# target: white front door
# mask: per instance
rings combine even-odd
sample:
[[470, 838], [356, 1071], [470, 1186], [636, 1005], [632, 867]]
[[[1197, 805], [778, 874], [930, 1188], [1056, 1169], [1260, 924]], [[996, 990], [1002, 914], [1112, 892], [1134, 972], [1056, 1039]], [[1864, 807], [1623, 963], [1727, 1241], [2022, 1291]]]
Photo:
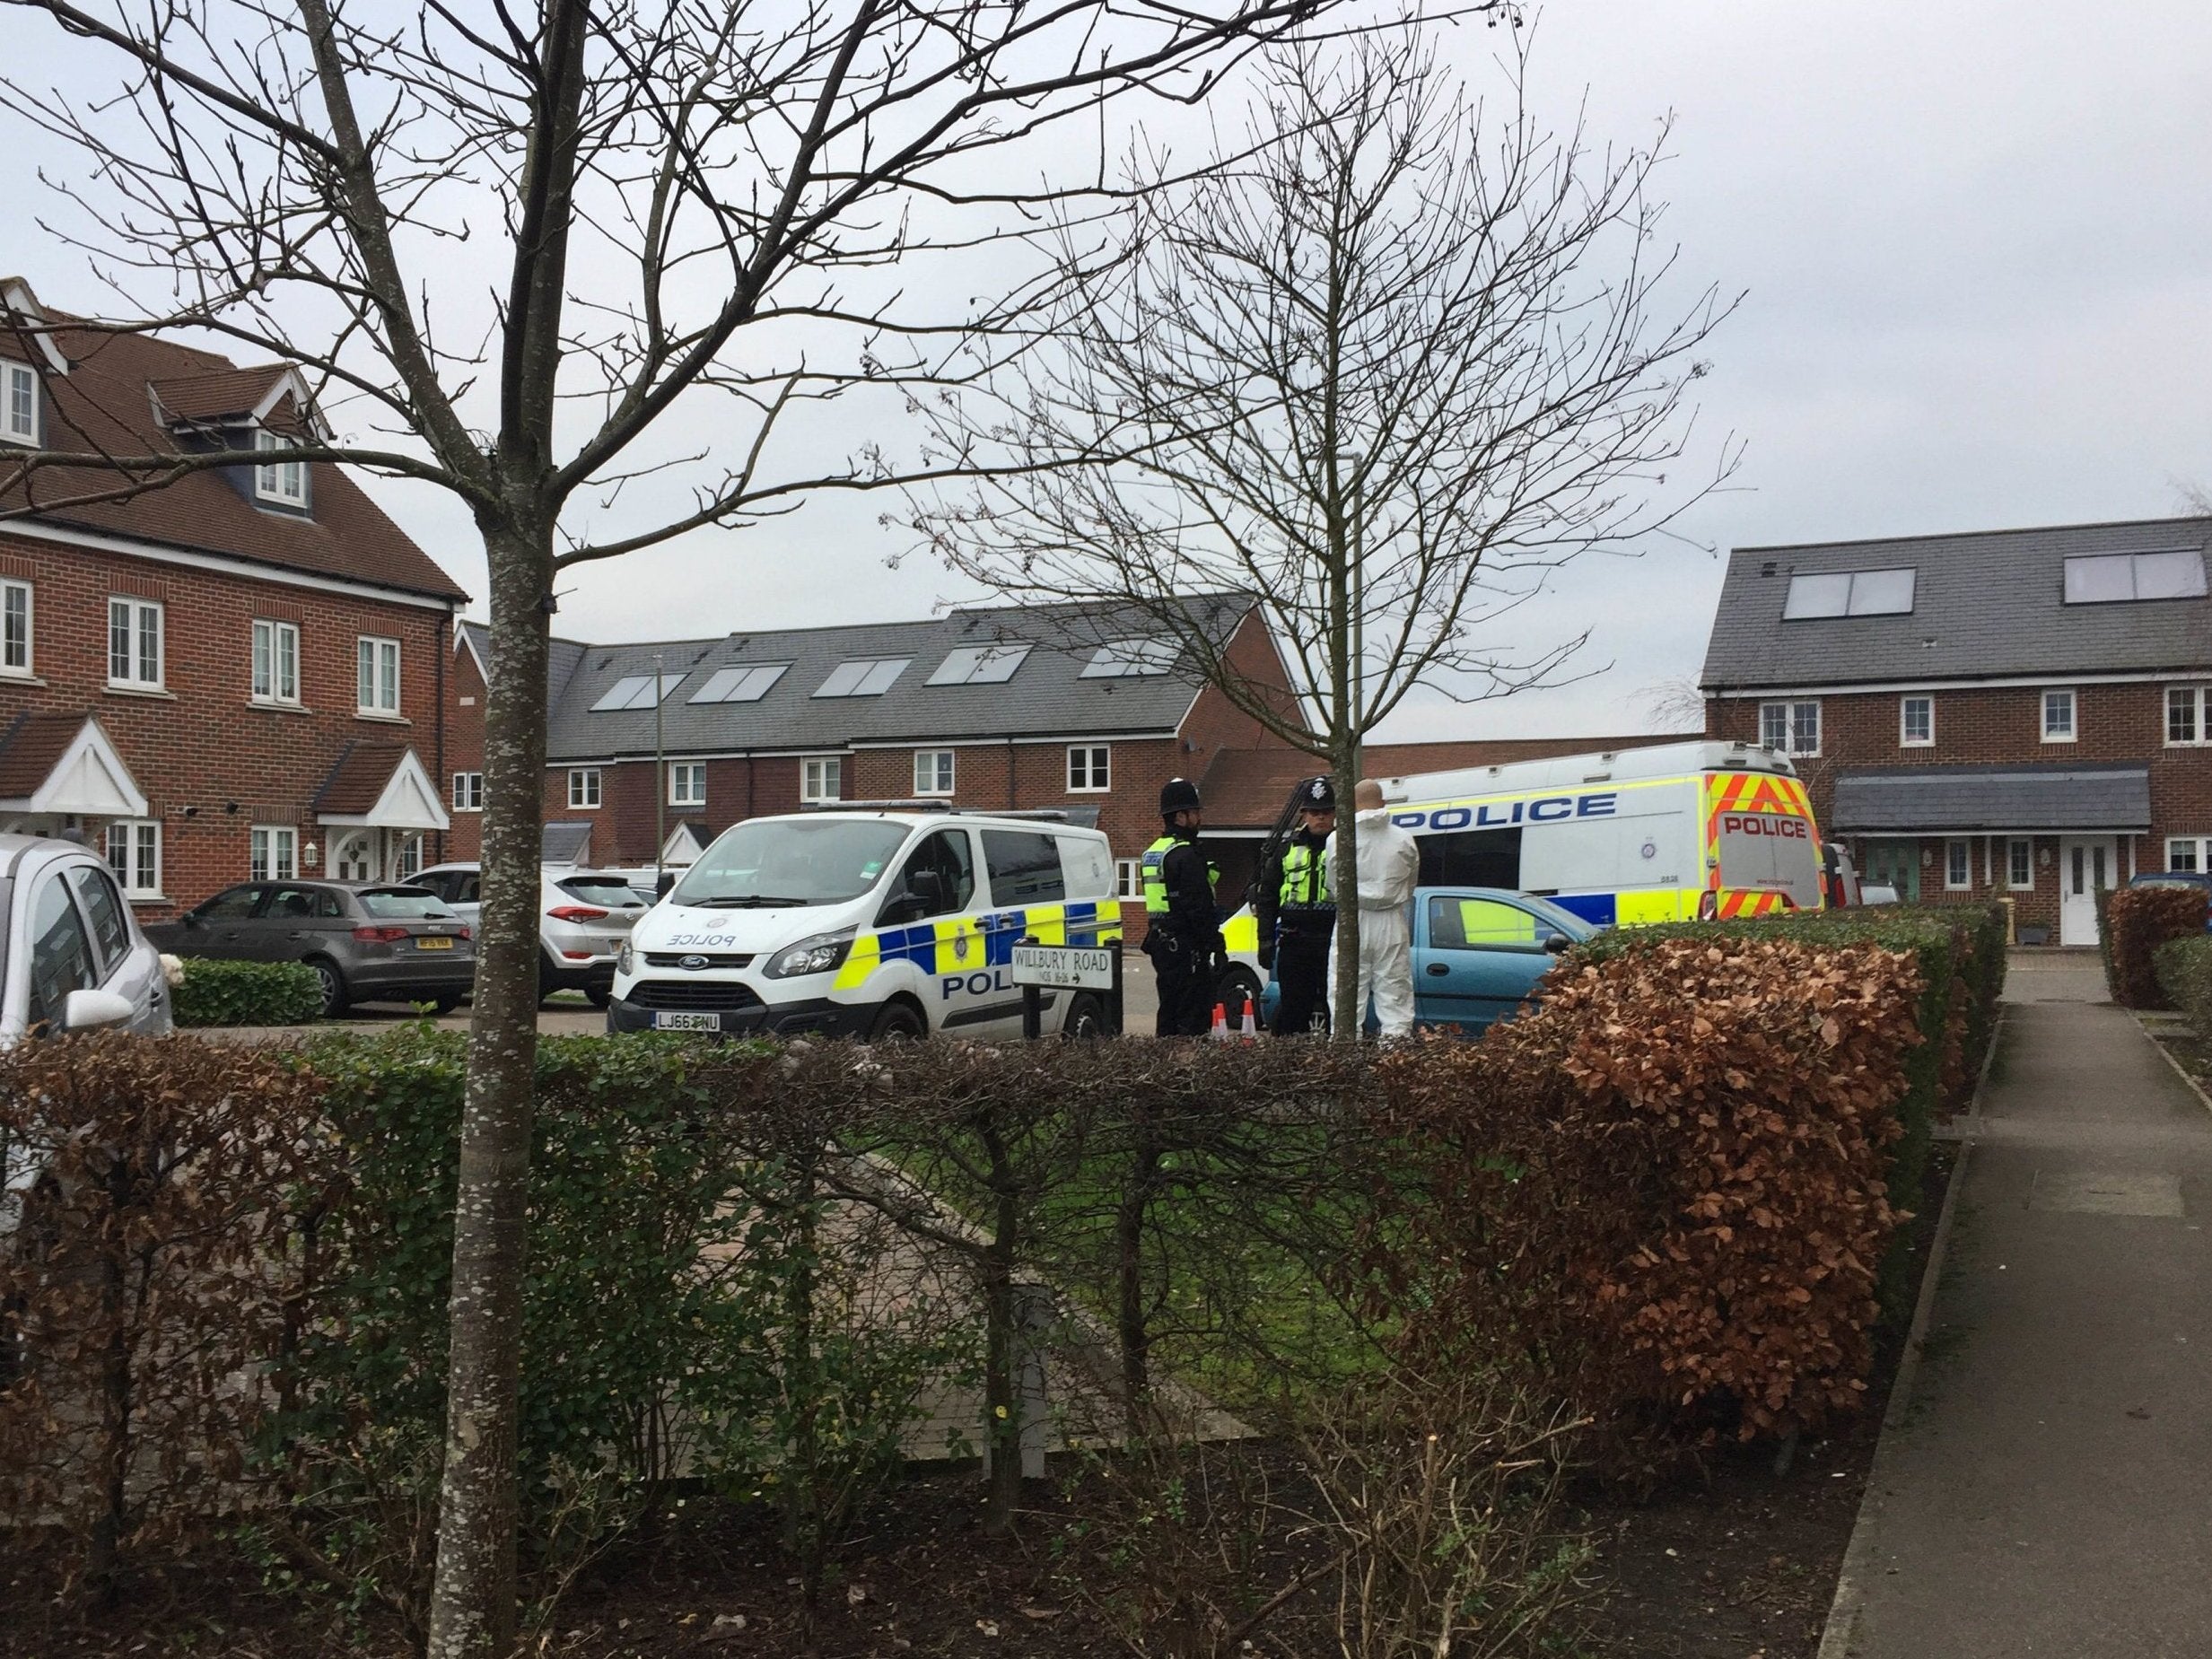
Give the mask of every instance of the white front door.
[[2096, 903], [2097, 891], [2118, 885], [2118, 849], [2113, 837], [2063, 837], [2059, 843], [2060, 905], [2059, 943], [2064, 946], [2095, 946], [2099, 941]]

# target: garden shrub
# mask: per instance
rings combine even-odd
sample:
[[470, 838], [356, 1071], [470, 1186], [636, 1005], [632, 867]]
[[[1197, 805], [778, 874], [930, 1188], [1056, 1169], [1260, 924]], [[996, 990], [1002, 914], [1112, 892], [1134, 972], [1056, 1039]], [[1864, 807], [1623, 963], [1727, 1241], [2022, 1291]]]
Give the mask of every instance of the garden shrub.
[[1424, 1180], [1386, 1253], [1403, 1273], [1390, 1293], [1412, 1310], [1408, 1339], [1429, 1364], [1447, 1365], [1465, 1342], [1519, 1344], [1578, 1406], [1605, 1427], [1732, 1428], [1742, 1436], [1785, 1435], [1858, 1405], [1870, 1365], [1878, 1265], [1901, 1218], [1885, 1192], [1911, 1055], [1926, 1050], [1915, 1024], [1924, 982], [1912, 959], [1880, 947], [1783, 938], [1660, 939], [1568, 965], [1549, 982], [1544, 1002], [1473, 1043], [1418, 1042], [1383, 1058], [1387, 1131], [1405, 1138]]
[[184, 957], [181, 982], [175, 990], [173, 1006], [175, 1023], [180, 1026], [287, 1026], [312, 1023], [321, 1017], [323, 1007], [320, 980], [313, 968], [301, 962], [267, 963]]
[[2212, 935], [2199, 933], [2169, 940], [2157, 947], [2153, 959], [2157, 982], [2168, 1002], [2187, 1016], [2199, 1039], [2212, 1041]]
[[2127, 1008], [2149, 1008], [2167, 1006], [2153, 957], [2167, 941], [2204, 936], [2208, 917], [2208, 895], [2204, 889], [2190, 886], [2142, 886], [2113, 890], [2104, 900], [2102, 935], [2109, 992], [2115, 1002]]

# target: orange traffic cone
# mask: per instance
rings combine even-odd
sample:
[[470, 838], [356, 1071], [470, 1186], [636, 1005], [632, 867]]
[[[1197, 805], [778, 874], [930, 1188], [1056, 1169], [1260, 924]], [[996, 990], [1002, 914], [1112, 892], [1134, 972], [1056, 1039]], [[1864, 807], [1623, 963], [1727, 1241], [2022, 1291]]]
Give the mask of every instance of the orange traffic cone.
[[1215, 1041], [1228, 1041], [1231, 1035], [1227, 1022], [1225, 1004], [1216, 1003], [1209, 1038]]
[[1258, 1035], [1255, 1006], [1248, 991], [1244, 1000], [1241, 1025], [1241, 1037], [1247, 1042], [1255, 1041]]

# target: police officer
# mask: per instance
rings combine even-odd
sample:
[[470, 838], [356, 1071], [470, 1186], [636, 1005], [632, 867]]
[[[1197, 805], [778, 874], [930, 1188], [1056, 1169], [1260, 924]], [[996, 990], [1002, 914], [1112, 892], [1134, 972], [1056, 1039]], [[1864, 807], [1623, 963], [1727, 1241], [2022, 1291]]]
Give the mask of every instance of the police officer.
[[1158, 1035], [1204, 1035], [1211, 1028], [1217, 963], [1223, 951], [1213, 894], [1213, 872], [1195, 843], [1202, 819], [1200, 793], [1192, 782], [1177, 777], [1167, 782], [1159, 796], [1164, 833], [1142, 854], [1141, 874], [1148, 927], [1143, 950], [1153, 959], [1159, 1000], [1156, 1027]]
[[1332, 780], [1316, 776], [1298, 786], [1297, 823], [1290, 835], [1263, 866], [1255, 900], [1263, 964], [1272, 965], [1281, 995], [1272, 1029], [1276, 1035], [1307, 1034], [1319, 1014], [1325, 1025], [1327, 970], [1335, 922], [1335, 903], [1329, 887], [1325, 851], [1334, 823], [1335, 799]]

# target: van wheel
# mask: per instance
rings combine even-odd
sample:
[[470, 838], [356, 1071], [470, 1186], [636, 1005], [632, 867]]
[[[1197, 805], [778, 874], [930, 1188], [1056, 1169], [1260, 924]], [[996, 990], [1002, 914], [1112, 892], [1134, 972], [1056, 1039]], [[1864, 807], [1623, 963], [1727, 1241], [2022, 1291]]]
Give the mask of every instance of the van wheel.
[[911, 1006], [902, 1002], [894, 1002], [886, 1005], [878, 1014], [870, 1029], [870, 1041], [906, 1041], [918, 1040], [928, 1035], [925, 1021]]
[[1106, 1036], [1106, 1010], [1098, 999], [1087, 992], [1073, 997], [1060, 1034], [1067, 1040], [1092, 1040]]
[[612, 999], [611, 986], [588, 986], [585, 991], [586, 1000], [592, 1008], [601, 1009], [607, 1008]]
[[337, 1018], [345, 1011], [349, 999], [346, 986], [342, 974], [335, 963], [328, 958], [319, 956], [309, 959], [308, 964], [315, 972], [320, 982], [323, 1018]]
[[1232, 1028], [1237, 1024], [1245, 1000], [1248, 998], [1255, 1010], [1255, 1019], [1259, 1017], [1263, 987], [1250, 971], [1239, 965], [1227, 969], [1217, 981], [1215, 1000], [1222, 1005]]

